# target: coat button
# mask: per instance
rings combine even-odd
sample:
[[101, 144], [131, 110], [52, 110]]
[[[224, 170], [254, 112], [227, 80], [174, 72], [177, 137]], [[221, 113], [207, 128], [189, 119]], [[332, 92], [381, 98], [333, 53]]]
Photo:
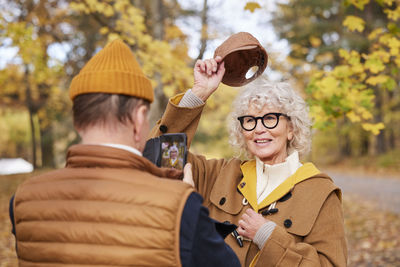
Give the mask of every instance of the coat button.
[[240, 184], [240, 188], [243, 188], [246, 184], [247, 183], [243, 182]]
[[292, 197], [292, 193], [290, 192], [287, 193], [287, 194], [282, 197], [282, 198], [277, 201], [282, 202], [283, 202], [287, 200]]
[[222, 205], [226, 202], [226, 198], [224, 197], [222, 197], [219, 202], [220, 205]]
[[166, 133], [168, 130], [167, 126], [165, 125], [160, 125], [159, 129], [162, 133]]
[[292, 225], [292, 221], [290, 219], [286, 219], [284, 222], [284, 226], [287, 228], [290, 228]]

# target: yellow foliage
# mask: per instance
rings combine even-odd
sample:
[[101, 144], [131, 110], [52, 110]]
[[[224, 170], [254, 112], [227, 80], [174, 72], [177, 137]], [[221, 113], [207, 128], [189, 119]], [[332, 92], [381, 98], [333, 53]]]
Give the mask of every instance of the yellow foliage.
[[399, 55], [400, 41], [399, 39], [395, 37], [391, 37], [388, 41], [388, 45], [390, 49], [390, 54], [394, 56], [395, 56]]
[[383, 0], [383, 4], [384, 3], [389, 6], [391, 6], [395, 0]]
[[334, 56], [332, 52], [328, 52], [321, 54], [317, 55], [315, 59], [316, 61], [316, 62], [320, 63], [324, 63], [331, 62], [332, 61]]
[[[375, 112], [374, 107], [375, 104], [374, 99], [376, 92], [369, 87], [372, 86], [376, 89], [384, 89], [393, 90], [396, 86], [398, 79], [398, 70], [392, 66], [395, 64], [400, 69], [400, 36], [398, 32], [398, 24], [391, 22], [387, 25], [381, 25], [381, 27], [373, 28], [367, 38], [371, 41], [368, 48], [366, 48], [361, 56], [359, 52], [341, 49], [337, 52], [342, 60], [341, 65], [336, 65], [332, 71], [324, 71], [318, 75], [314, 74], [307, 88], [307, 92], [310, 97], [310, 110], [318, 125], [325, 127], [339, 118], [346, 116], [353, 124], [357, 123], [365, 130], [376, 135], [384, 128], [383, 122], [370, 123], [374, 117]], [[398, 22], [400, 18], [400, 6], [391, 7], [395, 1], [391, 0], [378, 0], [378, 4], [382, 6], [388, 19]], [[364, 32], [366, 22], [360, 17], [350, 15], [345, 18], [342, 23], [350, 31]], [[347, 2], [362, 10], [372, 0], [348, 0]], [[301, 46], [292, 46], [300, 52]], [[319, 59], [317, 54], [316, 59], [319, 64]], [[365, 37], [360, 35], [360, 39]]]
[[166, 31], [166, 39], [171, 40], [169, 39], [173, 39], [185, 37], [184, 33], [182, 31], [179, 27], [175, 25], [172, 25], [167, 27], [165, 33]]
[[298, 44], [292, 44], [291, 47], [292, 51], [299, 52], [297, 53], [307, 54], [309, 50], [307, 47], [302, 46]]
[[356, 6], [358, 9], [363, 10], [365, 5], [366, 5], [371, 1], [369, 0], [352, 0], [350, 1], [352, 5]]
[[247, 2], [244, 8], [244, 10], [248, 10], [253, 13], [255, 10], [260, 8], [262, 7], [258, 4], [260, 3], [254, 2]]
[[356, 115], [354, 111], [351, 111], [346, 114], [346, 115], [350, 120], [350, 121], [354, 123], [356, 122], [360, 122], [361, 120], [360, 116]]
[[348, 60], [350, 58], [350, 54], [347, 50], [343, 49], [339, 49], [339, 56], [346, 60]]
[[394, 61], [397, 66], [400, 67], [400, 57], [397, 57]]
[[376, 76], [372, 76], [366, 80], [366, 83], [370, 84], [375, 86], [375, 85], [379, 84], [384, 83], [388, 80], [389, 77], [386, 75], [380, 75]]
[[379, 56], [373, 55], [366, 56], [364, 57], [367, 59], [365, 63], [365, 68], [370, 70], [372, 74], [373, 73], [376, 74], [384, 70], [385, 68], [385, 66], [383, 61]]
[[312, 35], [309, 39], [310, 42], [313, 47], [319, 47], [321, 44], [321, 39], [317, 37], [313, 36]]
[[387, 9], [384, 10], [384, 11], [387, 15], [388, 18], [394, 21], [395, 21], [399, 20], [400, 16], [400, 6], [397, 6], [397, 8], [393, 10]]
[[347, 27], [350, 31], [356, 31], [363, 32], [365, 25], [365, 21], [359, 17], [353, 16], [349, 15], [351, 16], [347, 16], [343, 22], [343, 26]]
[[371, 112], [364, 108], [362, 108], [361, 113], [361, 115], [364, 120], [368, 120], [373, 118], [373, 114]]
[[382, 49], [379, 50], [379, 54], [380, 53], [384, 56], [385, 62], [388, 62], [391, 54], [393, 56], [398, 56], [399, 54], [400, 42], [399, 38], [389, 33], [385, 33], [387, 34], [383, 34], [379, 39], [379, 42], [382, 44], [386, 45], [390, 50], [390, 54], [386, 52]]
[[331, 76], [327, 76], [329, 77], [324, 77], [319, 84], [325, 96], [330, 97], [336, 93], [337, 91], [338, 86], [338, 82], [337, 79]]
[[113, 9], [110, 5], [106, 5], [104, 6], [104, 10], [103, 14], [107, 17], [111, 17], [115, 14]]
[[[360, 63], [356, 63], [358, 64], [352, 64], [351, 69], [351, 70], [354, 74], [358, 74], [363, 75], [365, 70], [364, 65]], [[362, 80], [364, 79], [363, 77]]]
[[336, 67], [335, 67], [332, 73], [335, 77], [348, 77], [350, 74], [351, 76], [350, 67], [346, 65], [340, 65]]
[[100, 30], [100, 34], [104, 35], [108, 33], [109, 31], [108, 27], [102, 27]]
[[385, 128], [384, 124], [380, 122], [380, 123], [373, 124], [369, 123], [362, 123], [362, 126], [364, 130], [371, 132], [375, 135], [377, 135], [381, 132], [379, 131]]
[[377, 36], [385, 32], [386, 31], [382, 28], [378, 28], [374, 30], [368, 35], [368, 39], [371, 40], [375, 39]]
[[313, 127], [318, 128], [319, 128], [319, 125], [324, 123], [325, 122], [329, 121], [330, 118], [327, 115], [323, 109], [320, 105], [312, 105], [314, 106], [310, 106], [310, 116], [312, 119], [314, 123]]
[[83, 3], [71, 2], [69, 5], [69, 7], [73, 10], [77, 11], [78, 12], [89, 12], [89, 10], [87, 6]]
[[99, 10], [97, 11], [101, 12], [103, 8], [102, 7], [101, 3], [100, 3], [96, 0], [85, 0], [86, 3], [89, 8], [93, 10]]

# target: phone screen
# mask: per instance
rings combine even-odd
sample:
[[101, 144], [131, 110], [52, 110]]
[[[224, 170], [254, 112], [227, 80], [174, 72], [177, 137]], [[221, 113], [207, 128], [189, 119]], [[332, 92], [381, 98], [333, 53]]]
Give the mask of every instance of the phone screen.
[[187, 155], [186, 146], [186, 134], [166, 134], [160, 136], [161, 163], [161, 167], [165, 167], [178, 169], [182, 170], [186, 162], [186, 153]]

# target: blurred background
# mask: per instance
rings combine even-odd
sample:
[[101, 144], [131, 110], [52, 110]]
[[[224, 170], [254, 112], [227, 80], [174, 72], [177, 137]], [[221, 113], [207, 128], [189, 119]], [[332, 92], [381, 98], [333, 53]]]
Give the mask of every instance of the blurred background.
[[[326, 171], [343, 190], [345, 219], [349, 248], [349, 266], [400, 266], [400, 78], [400, 2], [395, 0], [263, 0], [254, 1], [234, 0], [147, 0], [0, 0], [0, 266], [17, 266], [13, 237], [10, 232], [8, 213], [8, 201], [18, 185], [33, 174], [64, 166], [66, 149], [80, 140], [73, 128], [71, 116], [71, 102], [68, 96], [69, 83], [89, 59], [111, 40], [121, 38], [130, 46], [147, 76], [151, 78], [155, 91], [155, 101], [152, 105], [151, 120], [153, 124], [161, 116], [169, 97], [187, 90], [193, 84], [192, 67], [197, 59], [212, 57], [216, 47], [232, 34], [245, 30], [254, 35], [267, 50], [269, 57], [268, 66], [264, 74], [269, 80], [286, 81], [300, 92], [310, 105], [310, 114], [314, 121], [313, 149], [307, 159]], [[235, 156], [235, 152], [229, 148], [226, 120], [238, 89], [222, 85], [215, 94], [209, 99], [191, 150], [209, 158]]]

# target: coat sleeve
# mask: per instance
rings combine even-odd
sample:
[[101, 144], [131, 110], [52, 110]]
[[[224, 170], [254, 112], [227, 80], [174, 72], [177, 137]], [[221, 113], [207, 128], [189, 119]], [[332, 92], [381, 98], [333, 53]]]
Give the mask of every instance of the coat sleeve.
[[157, 121], [156, 125], [152, 129], [150, 133], [149, 138], [153, 138], [161, 135], [167, 133], [186, 133], [187, 137], [188, 147], [190, 147], [191, 142], [195, 134], [204, 106], [204, 105], [199, 106], [195, 107], [183, 107], [177, 106], [184, 94], [180, 94], [170, 99], [165, 111], [161, 119]]
[[344, 230], [343, 216], [341, 202], [335, 191], [332, 191], [325, 201], [315, 222], [312, 229], [308, 235], [304, 237], [303, 242], [295, 242], [294, 237], [290, 234], [281, 226], [276, 227], [262, 249], [253, 261], [253, 266], [259, 267], [270, 266], [326, 266], [347, 266], [347, 248]]

